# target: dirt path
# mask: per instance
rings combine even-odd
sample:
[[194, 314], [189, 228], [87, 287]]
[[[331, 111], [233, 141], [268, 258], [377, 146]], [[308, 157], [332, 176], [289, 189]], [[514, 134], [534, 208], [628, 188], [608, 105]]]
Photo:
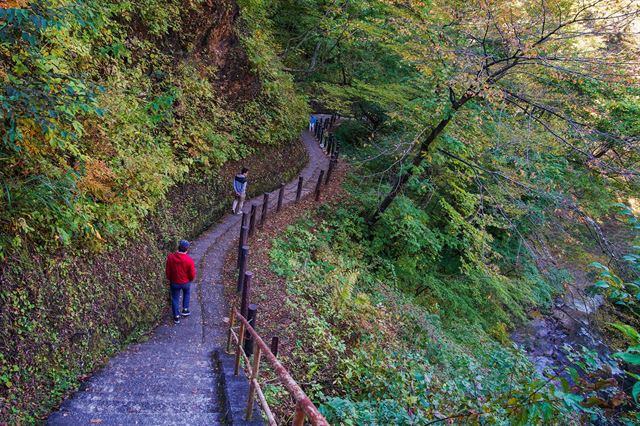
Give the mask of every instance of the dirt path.
[[[190, 253], [198, 268], [198, 279], [192, 284], [191, 299], [191, 316], [174, 325], [168, 316], [163, 324], [156, 328], [146, 342], [133, 344], [109, 361], [108, 365], [95, 374], [47, 420], [47, 424], [56, 425], [98, 424], [105, 425], [159, 424], [201, 425], [224, 424], [226, 416], [218, 391], [219, 379], [212, 358], [212, 353], [223, 345], [225, 326], [223, 320], [228, 311], [223, 298], [223, 266], [226, 253], [237, 242], [241, 216], [228, 215], [223, 220], [201, 235], [191, 246]], [[305, 180], [303, 195], [313, 190], [321, 169], [327, 169], [328, 160], [311, 133], [304, 131], [302, 138], [309, 155], [309, 162], [300, 174]], [[297, 183], [296, 179], [285, 186], [284, 205], [295, 200]], [[262, 196], [245, 203], [244, 210], [248, 212], [253, 204], [262, 205]], [[277, 195], [274, 191], [270, 204], [270, 210], [275, 208]]]

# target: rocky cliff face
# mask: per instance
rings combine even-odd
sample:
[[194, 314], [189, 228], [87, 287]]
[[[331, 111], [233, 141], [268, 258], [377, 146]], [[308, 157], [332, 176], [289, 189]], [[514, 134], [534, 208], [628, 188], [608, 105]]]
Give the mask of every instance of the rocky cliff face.
[[237, 31], [239, 15], [239, 7], [235, 1], [227, 0], [214, 1], [208, 0], [203, 3], [201, 13], [192, 13], [191, 20], [199, 27], [194, 29], [197, 35], [195, 45], [195, 56], [204, 63], [217, 67], [218, 87], [232, 105], [254, 98], [260, 92], [260, 83], [257, 77], [252, 73], [246, 51], [242, 47]]

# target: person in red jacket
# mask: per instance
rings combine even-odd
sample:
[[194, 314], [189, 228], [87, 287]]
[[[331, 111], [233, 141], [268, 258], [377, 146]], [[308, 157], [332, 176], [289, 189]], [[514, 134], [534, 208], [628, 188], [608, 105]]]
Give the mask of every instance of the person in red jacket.
[[[170, 283], [170, 287], [172, 304], [172, 312], [175, 324], [179, 324], [181, 316], [190, 316], [189, 306], [190, 300], [190, 285], [196, 276], [196, 269], [193, 259], [187, 254], [190, 244], [187, 240], [181, 240], [177, 252], [169, 254], [166, 263], [166, 276]], [[180, 295], [181, 291], [183, 295], [183, 309], [180, 314], [179, 307]]]

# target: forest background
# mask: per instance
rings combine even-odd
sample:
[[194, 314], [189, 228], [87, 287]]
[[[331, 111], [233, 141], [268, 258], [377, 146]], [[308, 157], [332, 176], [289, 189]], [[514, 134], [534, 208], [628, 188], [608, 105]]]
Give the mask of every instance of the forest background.
[[[569, 420], [637, 421], [638, 309], [637, 199], [640, 116], [638, 77], [638, 1], [357, 1], [284, 0], [80, 2], [41, 0], [15, 3], [0, 10], [0, 58], [2, 138], [0, 226], [1, 288], [0, 399], [3, 417], [32, 422], [108, 354], [153, 325], [162, 308], [156, 264], [179, 235], [193, 236], [220, 216], [225, 203], [223, 183], [229, 168], [252, 155], [294, 158], [292, 173], [305, 162], [295, 142], [312, 106], [347, 117], [336, 131], [342, 155], [350, 163], [349, 202], [322, 209], [291, 229], [272, 246], [272, 268], [286, 280], [293, 314], [309, 313], [308, 335], [297, 334], [299, 346], [313, 345], [313, 357], [294, 351], [288, 356], [298, 376], [332, 423], [427, 423], [443, 420], [540, 423]], [[567, 362], [541, 373], [513, 341], [511, 333], [529, 321], [532, 311], [545, 316], [568, 289], [599, 294], [605, 302], [593, 315], [593, 325], [611, 349], [608, 354], [568, 347]], [[142, 268], [122, 274], [113, 268], [121, 253], [134, 251]], [[110, 281], [147, 283], [115, 295], [105, 281]], [[273, 403], [284, 400], [275, 386], [269, 392]], [[114, 318], [114, 306], [128, 306]], [[274, 184], [285, 172], [276, 169]]]

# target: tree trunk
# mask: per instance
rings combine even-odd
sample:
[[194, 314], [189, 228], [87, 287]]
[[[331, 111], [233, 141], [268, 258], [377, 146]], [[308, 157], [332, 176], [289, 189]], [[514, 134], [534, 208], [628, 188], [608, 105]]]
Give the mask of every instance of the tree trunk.
[[400, 176], [396, 181], [393, 187], [390, 191], [378, 206], [376, 210], [367, 220], [367, 224], [370, 226], [374, 225], [380, 218], [407, 182], [412, 175], [414, 167], [419, 166], [428, 153], [429, 147], [433, 142], [442, 132], [451, 120], [452, 116], [451, 114], [439, 122], [437, 126], [433, 128], [421, 144], [418, 152], [412, 162], [412, 167]]
[[415, 167], [419, 166], [428, 153], [430, 146], [443, 131], [452, 119], [456, 111], [476, 96], [478, 92], [474, 92], [470, 88], [457, 100], [453, 91], [450, 87], [449, 92], [451, 104], [451, 109], [447, 116], [438, 123], [430, 132], [421, 144], [418, 152], [412, 162], [412, 167], [399, 177], [391, 190], [378, 206], [375, 212], [367, 219], [366, 223], [370, 226], [374, 225], [380, 218], [407, 182], [412, 175]]

